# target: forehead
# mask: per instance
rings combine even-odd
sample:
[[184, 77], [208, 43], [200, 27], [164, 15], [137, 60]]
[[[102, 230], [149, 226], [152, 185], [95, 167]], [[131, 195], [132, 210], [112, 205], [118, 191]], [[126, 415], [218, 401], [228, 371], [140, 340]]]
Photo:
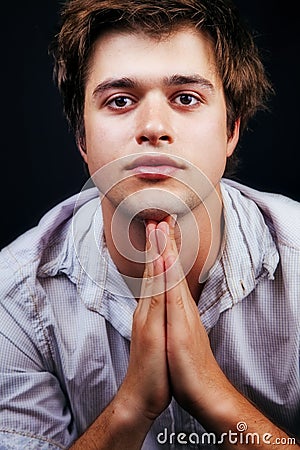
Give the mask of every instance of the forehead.
[[95, 44], [90, 58], [87, 84], [98, 82], [106, 78], [121, 77], [133, 77], [148, 80], [179, 74], [198, 74], [209, 79], [216, 85], [220, 82], [217, 76], [213, 46], [209, 38], [201, 32], [194, 29], [184, 28], [159, 38], [155, 38], [139, 32], [129, 32], [109, 31], [99, 37]]

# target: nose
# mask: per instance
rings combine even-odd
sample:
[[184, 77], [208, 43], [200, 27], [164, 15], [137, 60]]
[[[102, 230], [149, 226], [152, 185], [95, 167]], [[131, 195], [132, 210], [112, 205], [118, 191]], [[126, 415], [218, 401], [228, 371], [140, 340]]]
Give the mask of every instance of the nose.
[[158, 147], [174, 143], [174, 132], [171, 121], [171, 112], [165, 99], [158, 98], [158, 96], [154, 96], [152, 98], [145, 99], [138, 112], [136, 135], [136, 140], [139, 145], [147, 144], [156, 147]]

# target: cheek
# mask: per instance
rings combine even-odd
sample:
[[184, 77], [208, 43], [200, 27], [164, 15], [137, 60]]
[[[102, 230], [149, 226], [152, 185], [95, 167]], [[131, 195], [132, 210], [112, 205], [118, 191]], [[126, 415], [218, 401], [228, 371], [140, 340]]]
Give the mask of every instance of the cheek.
[[189, 156], [186, 151], [184, 156], [209, 178], [213, 185], [217, 183], [223, 175], [225, 169], [226, 163], [227, 137], [225, 127], [213, 121], [195, 129], [194, 134], [194, 138], [190, 138], [191, 145], [186, 145], [189, 150]]
[[119, 157], [120, 143], [120, 133], [116, 126], [108, 126], [104, 123], [100, 123], [100, 121], [90, 121], [92, 120], [86, 122], [85, 128], [86, 136], [86, 140], [87, 160], [90, 170], [93, 172], [106, 164]]
[[188, 139], [189, 143], [188, 147], [192, 148], [190, 154], [191, 160], [200, 163], [205, 167], [210, 167], [214, 165], [223, 164], [226, 159], [227, 141], [226, 124], [222, 121], [211, 120], [195, 125], [194, 130]]

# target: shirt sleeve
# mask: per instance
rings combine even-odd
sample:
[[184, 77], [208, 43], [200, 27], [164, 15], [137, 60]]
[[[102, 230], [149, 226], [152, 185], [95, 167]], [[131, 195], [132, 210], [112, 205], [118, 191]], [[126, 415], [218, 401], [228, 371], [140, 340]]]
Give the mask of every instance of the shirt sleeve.
[[31, 437], [27, 436], [24, 436], [13, 433], [0, 432], [0, 450], [22, 450], [26, 449], [27, 450], [59, 450], [64, 449], [64, 447], [55, 445], [52, 443], [45, 440]]
[[0, 281], [0, 422], [0, 450], [9, 449], [63, 449], [68, 448], [77, 436], [76, 427], [72, 418], [71, 408], [63, 384], [57, 375], [47, 340], [41, 322], [41, 318], [37, 312], [32, 288], [22, 282], [11, 279], [13, 275], [3, 272], [0, 259], [1, 276]]

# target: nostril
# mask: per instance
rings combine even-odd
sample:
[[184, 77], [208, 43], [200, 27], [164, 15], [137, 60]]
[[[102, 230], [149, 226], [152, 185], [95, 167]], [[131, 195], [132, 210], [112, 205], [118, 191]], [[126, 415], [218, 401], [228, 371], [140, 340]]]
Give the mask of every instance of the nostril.
[[153, 135], [148, 135], [146, 134], [138, 136], [136, 139], [139, 144], [148, 143], [149, 143], [153, 145], [160, 145], [158, 144], [164, 142], [169, 143], [173, 142], [172, 141], [171, 137], [168, 135], [161, 135], [153, 133]]
[[143, 142], [149, 142], [149, 138], [148, 138], [145, 136], [141, 136], [139, 140], [140, 140], [141, 144]]

